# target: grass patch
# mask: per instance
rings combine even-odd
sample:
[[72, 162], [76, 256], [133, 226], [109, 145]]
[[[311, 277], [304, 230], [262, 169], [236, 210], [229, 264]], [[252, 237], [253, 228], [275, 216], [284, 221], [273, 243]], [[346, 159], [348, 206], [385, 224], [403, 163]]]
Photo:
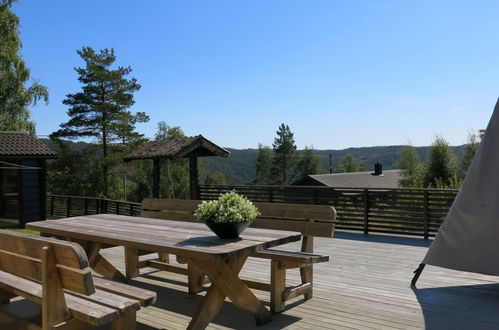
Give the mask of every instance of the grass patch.
[[41, 234], [37, 231], [36, 231], [28, 229], [22, 229], [18, 228], [20, 229], [8, 229], [6, 230], [12, 231], [28, 234], [39, 236]]

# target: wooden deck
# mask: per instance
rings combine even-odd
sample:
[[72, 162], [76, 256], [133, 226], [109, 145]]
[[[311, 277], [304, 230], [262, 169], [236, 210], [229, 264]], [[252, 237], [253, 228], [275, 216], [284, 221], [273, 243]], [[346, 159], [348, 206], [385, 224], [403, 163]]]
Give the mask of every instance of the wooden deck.
[[[221, 312], [210, 325], [209, 329], [349, 329], [499, 329], [499, 277], [460, 272], [428, 266], [420, 277], [416, 290], [409, 285], [414, 270], [423, 258], [431, 241], [415, 238], [379, 235], [365, 236], [359, 233], [337, 232], [334, 239], [316, 239], [316, 252], [332, 256], [329, 263], [317, 264], [314, 268], [314, 298], [308, 301], [298, 298], [289, 304], [285, 312], [274, 316], [271, 323], [258, 328], [250, 315], [236, 308], [227, 300]], [[157, 302], [154, 306], [143, 309], [138, 313], [138, 329], [185, 329], [204, 293], [193, 295], [188, 295], [185, 276], [153, 270], [142, 269], [143, 275], [130, 283], [140, 287], [155, 290], [158, 294]], [[269, 260], [250, 259], [246, 264], [242, 275], [263, 279], [269, 279]], [[122, 248], [113, 248], [103, 252], [118, 267], [124, 269]], [[269, 300], [269, 293], [255, 290], [256, 295], [267, 304]], [[289, 280], [298, 279], [298, 271], [290, 272]], [[296, 249], [297, 245], [289, 244], [289, 249]]]

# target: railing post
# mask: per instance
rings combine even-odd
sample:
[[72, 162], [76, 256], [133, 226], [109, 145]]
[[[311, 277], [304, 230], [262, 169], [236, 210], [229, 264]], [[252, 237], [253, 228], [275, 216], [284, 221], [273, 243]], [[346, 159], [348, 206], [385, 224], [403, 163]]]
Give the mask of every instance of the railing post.
[[71, 209], [71, 197], [68, 196], [66, 199], [67, 208], [66, 212], [66, 216], [69, 217], [70, 217]]
[[130, 204], [129, 207], [129, 215], [132, 216], [134, 215], [133, 209], [134, 211], [133, 204]]
[[100, 203], [100, 213], [107, 213], [107, 204], [105, 199], [99, 199]]
[[55, 201], [54, 203], [55, 198], [54, 196], [50, 196], [51, 200], [51, 208], [50, 215], [53, 216], [54, 216], [54, 207]]
[[425, 240], [429, 238], [429, 198], [428, 189], [425, 189], [424, 192], [424, 231], [423, 235]]
[[364, 209], [364, 235], [367, 235], [369, 231], [369, 225], [368, 221], [369, 221], [368, 217], [369, 213], [368, 192], [368, 189], [366, 188], [365, 187], [363, 195]]
[[313, 204], [317, 205], [318, 203], [319, 205], [318, 200], [318, 188], [314, 188], [313, 193]]
[[120, 214], [119, 211], [120, 206], [120, 202], [116, 202], [116, 214], [119, 215]]
[[269, 203], [273, 203], [273, 191], [274, 193], [273, 187], [269, 187], [268, 201]]
[[84, 215], [87, 215], [88, 213], [88, 199], [86, 198], [84, 198]]

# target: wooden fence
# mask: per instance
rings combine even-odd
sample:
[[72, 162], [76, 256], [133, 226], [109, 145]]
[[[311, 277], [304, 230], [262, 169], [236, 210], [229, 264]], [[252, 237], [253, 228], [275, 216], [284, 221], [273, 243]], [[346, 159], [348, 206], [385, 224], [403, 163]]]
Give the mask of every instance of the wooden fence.
[[[337, 210], [336, 228], [341, 229], [361, 231], [367, 234], [371, 232], [390, 233], [421, 236], [426, 239], [435, 235], [457, 194], [457, 190], [421, 189], [400, 188], [394, 189], [364, 189], [294, 186], [200, 185], [200, 195], [203, 200], [215, 199], [222, 193], [234, 190], [257, 202], [286, 203], [321, 204], [333, 206]], [[140, 214], [141, 204], [137, 203], [87, 197], [52, 195], [48, 195], [46, 211], [48, 216], [66, 217], [102, 213], [109, 213], [136, 216]]]
[[126, 202], [100, 198], [85, 197], [77, 196], [47, 195], [47, 200], [46, 211], [48, 216], [63, 217], [69, 217], [102, 213], [110, 213], [124, 215], [139, 216], [141, 208], [141, 203]]
[[457, 190], [423, 189], [400, 188], [394, 189], [377, 189], [367, 188], [361, 189], [321, 187], [289, 186], [255, 186], [243, 185], [239, 186], [225, 185], [200, 185], [200, 191], [201, 199], [207, 200], [217, 198], [220, 193], [234, 190], [246, 196], [252, 201], [284, 203], [321, 204], [333, 206], [337, 212], [336, 226], [338, 229], [357, 230], [362, 231], [366, 234], [373, 232], [390, 233], [422, 236], [426, 239], [435, 235], [450, 207], [457, 193]]

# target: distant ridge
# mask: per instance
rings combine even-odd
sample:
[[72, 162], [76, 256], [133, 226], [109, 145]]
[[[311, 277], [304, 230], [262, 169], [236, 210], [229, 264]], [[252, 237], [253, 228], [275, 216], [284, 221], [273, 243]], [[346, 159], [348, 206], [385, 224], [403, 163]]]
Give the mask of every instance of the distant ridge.
[[[332, 153], [332, 168], [336, 168], [341, 158], [350, 154], [361, 164], [368, 170], [374, 170], [374, 164], [378, 161], [383, 164], [383, 169], [394, 169], [399, 159], [402, 145], [396, 146], [383, 146], [352, 148], [340, 150], [314, 150], [321, 158], [321, 165], [325, 173], [329, 171], [329, 154]], [[258, 149], [242, 149], [224, 148], [231, 152], [230, 156], [227, 158], [206, 157], [202, 159], [206, 169], [211, 172], [219, 172], [224, 173], [228, 177], [231, 184], [244, 184], [253, 182], [255, 175], [255, 166], [254, 161], [258, 153]], [[426, 162], [429, 146], [415, 147], [415, 148], [422, 162]], [[462, 146], [451, 147], [458, 157], [462, 154]]]
[[[258, 149], [237, 149], [224, 147], [231, 153], [228, 158], [214, 157], [204, 157], [200, 159], [207, 171], [214, 173], [220, 172], [227, 176], [231, 184], [242, 184], [253, 183], [255, 176], [255, 159], [258, 153]], [[368, 170], [373, 169], [374, 164], [378, 161], [382, 163], [384, 169], [392, 169], [396, 168], [396, 163], [399, 159], [402, 146], [382, 146], [350, 148], [339, 150], [330, 149], [326, 150], [314, 150], [321, 158], [321, 165], [325, 173], [329, 171], [329, 153], [332, 153], [332, 163], [333, 169], [337, 167], [339, 160], [348, 154], [350, 154], [361, 164]], [[422, 162], [426, 162], [429, 146], [415, 147]], [[70, 143], [77, 150], [81, 150], [92, 145], [84, 142]], [[461, 155], [463, 146], [451, 147], [458, 157]], [[49, 139], [40, 139], [51, 147], [53, 145]]]

